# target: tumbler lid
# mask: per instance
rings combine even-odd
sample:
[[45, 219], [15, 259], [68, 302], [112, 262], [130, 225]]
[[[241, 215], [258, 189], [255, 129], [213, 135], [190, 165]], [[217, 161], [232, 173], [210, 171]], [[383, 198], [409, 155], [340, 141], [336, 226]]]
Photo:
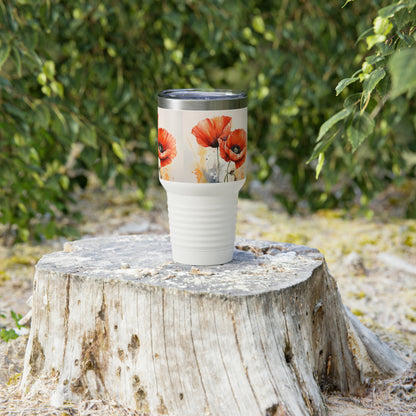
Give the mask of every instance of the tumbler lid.
[[247, 107], [247, 94], [242, 91], [219, 89], [206, 90], [202, 89], [169, 89], [163, 91], [158, 94], [158, 106], [162, 108], [174, 110], [221, 110], [238, 109]]

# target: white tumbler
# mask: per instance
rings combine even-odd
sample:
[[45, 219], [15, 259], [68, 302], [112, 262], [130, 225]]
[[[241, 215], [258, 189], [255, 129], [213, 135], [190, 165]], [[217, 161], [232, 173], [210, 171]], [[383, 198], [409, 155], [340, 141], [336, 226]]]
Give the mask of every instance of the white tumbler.
[[247, 153], [247, 96], [245, 92], [229, 90], [213, 90], [178, 89], [162, 91], [158, 96], [158, 140], [159, 174], [160, 181], [167, 194], [171, 247], [173, 260], [180, 263], [195, 265], [213, 265], [227, 263], [233, 259], [238, 197], [238, 193], [245, 181], [245, 165]]

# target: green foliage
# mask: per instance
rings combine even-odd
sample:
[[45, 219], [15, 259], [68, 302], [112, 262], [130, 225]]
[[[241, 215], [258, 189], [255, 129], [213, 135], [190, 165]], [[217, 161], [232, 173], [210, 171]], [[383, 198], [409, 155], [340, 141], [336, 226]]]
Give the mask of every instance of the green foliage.
[[[249, 95], [249, 135], [253, 174], [261, 180], [267, 180], [276, 166], [291, 179], [292, 195], [282, 193], [277, 183], [277, 194], [290, 211], [306, 200], [312, 209], [349, 203], [358, 185], [364, 193], [374, 192], [373, 177], [379, 181], [378, 189], [386, 184], [391, 172], [406, 169], [414, 175], [402, 162], [402, 150], [407, 146], [414, 131], [414, 122], [405, 116], [412, 108], [413, 87], [412, 55], [395, 56], [396, 49], [413, 48], [412, 1], [383, 8], [388, 2], [381, 0], [354, 1], [342, 10], [341, 3], [324, 1], [250, 0], [242, 2], [170, 0], [158, 4], [151, 0], [133, 0], [90, 2], [83, 0], [0, 0], [0, 222], [7, 225], [13, 239], [44, 238], [69, 231], [61, 220], [67, 214], [74, 189], [85, 187], [92, 171], [104, 184], [136, 184], [142, 201], [149, 185], [156, 182], [156, 94], [164, 88], [231, 88], [247, 90]], [[314, 166], [305, 164], [312, 153], [317, 132], [325, 119], [329, 119], [339, 102], [332, 92], [340, 78], [363, 59], [362, 69], [338, 85], [337, 91], [354, 110], [340, 119], [331, 121], [321, 132], [314, 156], [324, 153], [318, 166], [324, 174], [319, 182], [314, 181]], [[355, 46], [357, 34], [370, 25], [380, 8], [380, 13], [371, 30], [362, 38], [378, 52], [364, 58], [368, 51], [362, 42]], [[353, 156], [329, 144], [344, 139], [356, 150]], [[391, 77], [394, 85], [387, 110], [383, 98]], [[393, 143], [392, 131], [405, 131], [400, 143]], [[362, 154], [364, 136], [373, 150]], [[404, 62], [409, 64], [407, 72], [398, 73]], [[373, 112], [380, 113], [377, 123]], [[411, 124], [411, 131], [403, 123]]]
[[[0, 330], [0, 337], [3, 341], [7, 342], [10, 340], [16, 339], [19, 336], [18, 331], [17, 333], [15, 329], [8, 329], [4, 327], [3, 326]], [[16, 314], [13, 310], [10, 313], [12, 318], [15, 323], [18, 330], [20, 330], [26, 327], [24, 327], [18, 323], [22, 317], [20, 314]], [[6, 318], [5, 314], [0, 314], [0, 318]]]
[[[135, 15], [130, 14], [133, 3], [119, 6], [90, 5], [82, 1], [60, 2], [15, 0], [6, 2], [0, 1], [0, 61], [2, 65], [0, 76], [0, 222], [8, 225], [7, 231], [13, 240], [26, 240], [31, 236], [49, 238], [60, 233], [68, 234], [71, 230], [60, 221], [67, 214], [72, 193], [76, 187], [86, 185], [88, 176], [93, 171], [103, 184], [111, 180], [120, 187], [124, 181], [134, 179], [143, 194], [152, 176], [147, 153], [150, 147], [149, 130], [154, 129], [155, 117], [152, 107], [146, 106], [144, 80], [151, 77], [149, 66], [145, 73], [140, 72], [147, 59], [137, 60], [137, 52], [143, 45], [136, 30], [129, 29], [136, 26]], [[147, 92], [147, 102], [154, 91], [151, 87]]]
[[[362, 55], [361, 66], [351, 77], [341, 80], [335, 88], [337, 95], [344, 95], [344, 108], [329, 118], [321, 127], [310, 161], [318, 157], [317, 176], [322, 169], [320, 162], [332, 143], [350, 152], [349, 160], [358, 167], [349, 171], [349, 179], [359, 187], [367, 197], [373, 196], [376, 191], [382, 189], [389, 180], [401, 184], [406, 176], [416, 177], [416, 116], [416, 1], [401, 1], [397, 0], [388, 6], [380, 8], [371, 28], [364, 31], [358, 40], [366, 44], [366, 56]], [[416, 215], [416, 204], [409, 204], [408, 215]], [[333, 171], [330, 167], [324, 174], [331, 175]], [[335, 148], [330, 155], [337, 153]]]

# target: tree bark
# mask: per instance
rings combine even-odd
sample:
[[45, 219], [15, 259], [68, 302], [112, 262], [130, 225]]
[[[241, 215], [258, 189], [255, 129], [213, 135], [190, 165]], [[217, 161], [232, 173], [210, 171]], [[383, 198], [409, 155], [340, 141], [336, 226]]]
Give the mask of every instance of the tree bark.
[[111, 398], [144, 414], [158, 415], [247, 415], [255, 416], [294, 415], [327, 415], [321, 390], [335, 389], [347, 394], [357, 393], [369, 378], [397, 374], [407, 369], [407, 362], [381, 341], [344, 308], [334, 279], [328, 271], [323, 254], [314, 249], [290, 244], [248, 240], [238, 240], [233, 262], [219, 266], [192, 267], [171, 262], [168, 236], [125, 236], [120, 237], [87, 239], [65, 244], [64, 251], [43, 256], [36, 267], [31, 331], [26, 353], [22, 389], [29, 390], [35, 378], [55, 374], [57, 382], [53, 397], [54, 404], [88, 398]]

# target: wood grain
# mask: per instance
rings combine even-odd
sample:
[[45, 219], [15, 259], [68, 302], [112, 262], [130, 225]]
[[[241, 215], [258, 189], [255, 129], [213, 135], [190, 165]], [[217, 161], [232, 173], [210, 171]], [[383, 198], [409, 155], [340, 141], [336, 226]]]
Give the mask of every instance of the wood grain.
[[281, 243], [247, 240], [238, 240], [233, 262], [219, 266], [192, 267], [173, 263], [170, 259], [170, 244], [167, 236], [124, 236], [119, 237], [88, 239], [66, 244], [63, 251], [44, 256], [36, 267], [31, 331], [26, 354], [22, 388], [27, 391], [37, 377], [47, 374], [58, 378], [52, 401], [56, 404], [88, 398], [111, 398], [144, 414], [157, 415], [216, 415], [220, 416], [327, 415], [321, 389], [337, 389], [346, 394], [357, 393], [368, 378], [401, 373], [408, 363], [345, 311], [335, 281], [328, 271], [323, 255], [316, 250], [307, 247]]

